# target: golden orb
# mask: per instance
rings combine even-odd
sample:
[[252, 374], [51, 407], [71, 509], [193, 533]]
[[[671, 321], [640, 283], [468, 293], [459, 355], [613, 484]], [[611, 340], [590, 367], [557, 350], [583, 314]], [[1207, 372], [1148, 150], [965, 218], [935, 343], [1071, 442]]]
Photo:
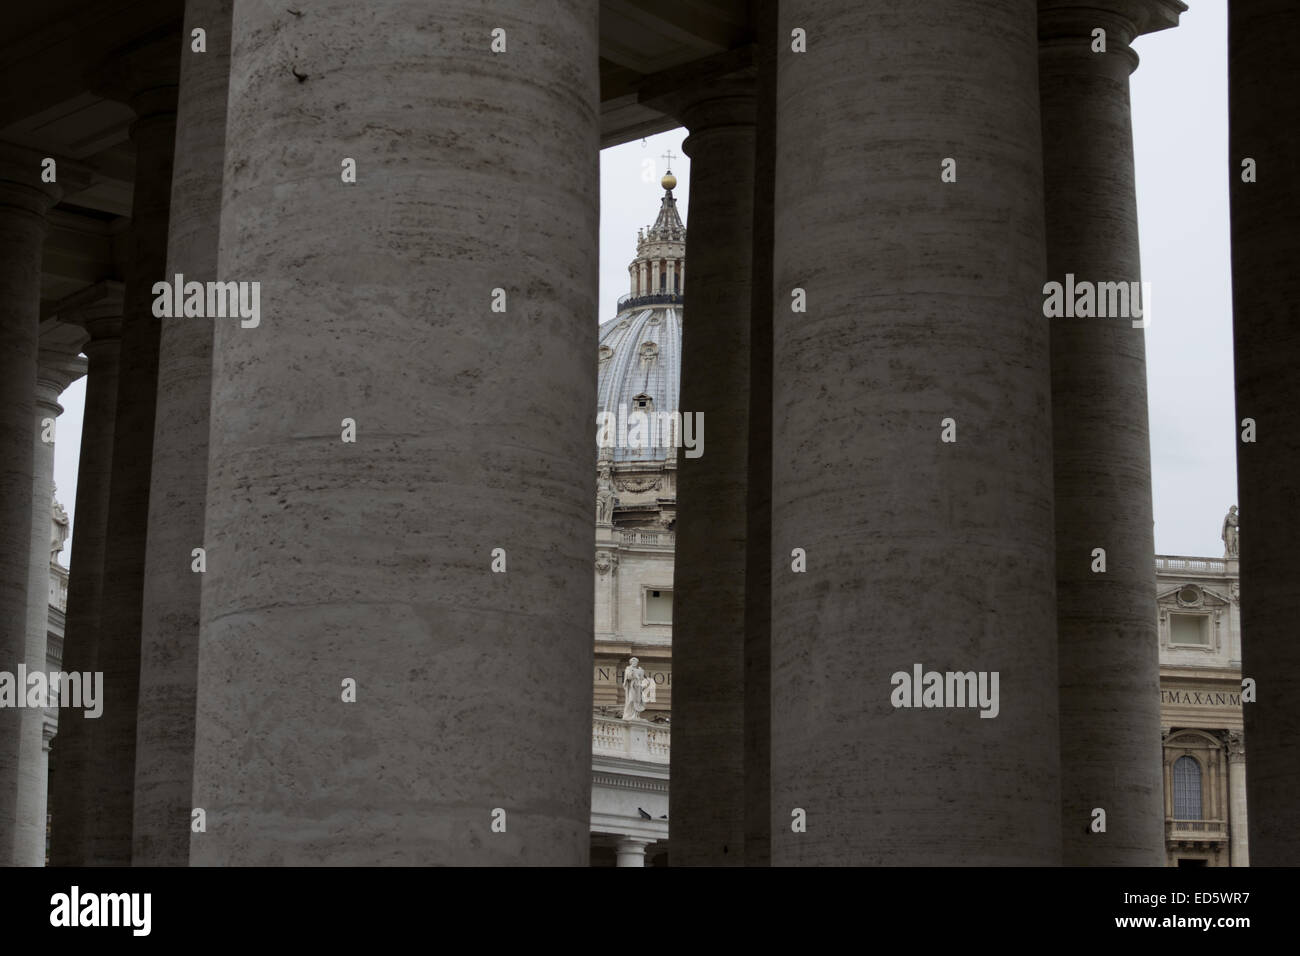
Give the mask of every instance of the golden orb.
[[672, 190], [677, 184], [677, 179], [670, 171], [662, 178], [661, 183], [662, 187], [667, 190]]

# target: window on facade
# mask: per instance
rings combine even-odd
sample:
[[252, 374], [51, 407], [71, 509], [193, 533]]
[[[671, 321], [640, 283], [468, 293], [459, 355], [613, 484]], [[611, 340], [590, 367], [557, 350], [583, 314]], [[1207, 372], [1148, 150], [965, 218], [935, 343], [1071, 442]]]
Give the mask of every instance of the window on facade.
[[672, 591], [663, 589], [647, 589], [644, 591], [645, 597], [645, 623], [650, 624], [672, 624]]
[[1194, 614], [1170, 614], [1170, 644], [1176, 644], [1209, 647], [1209, 620], [1207, 616]]
[[1180, 820], [1202, 820], [1202, 811], [1201, 769], [1198, 762], [1192, 757], [1186, 755], [1179, 758], [1173, 765], [1174, 818]]

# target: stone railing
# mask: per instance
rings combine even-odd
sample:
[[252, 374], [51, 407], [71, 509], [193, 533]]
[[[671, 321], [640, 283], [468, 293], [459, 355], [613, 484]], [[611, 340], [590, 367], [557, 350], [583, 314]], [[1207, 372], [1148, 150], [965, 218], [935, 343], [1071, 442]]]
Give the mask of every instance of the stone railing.
[[629, 530], [621, 533], [621, 547], [631, 549], [645, 549], [672, 550], [675, 546], [675, 533], [671, 531]]
[[1166, 555], [1156, 555], [1155, 560], [1157, 571], [1179, 571], [1202, 572], [1216, 574], [1224, 574], [1227, 570], [1227, 563], [1225, 559], [1218, 559], [1188, 556]]
[[665, 305], [672, 304], [679, 305], [684, 302], [684, 295], [680, 293], [665, 293], [635, 295], [627, 294], [621, 297], [617, 303], [617, 311], [620, 312], [627, 308], [651, 305]]
[[593, 717], [592, 744], [593, 755], [622, 757], [636, 760], [668, 764], [670, 752], [670, 731], [667, 726], [643, 721], [626, 721], [615, 718]]
[[67, 605], [68, 579], [68, 570], [57, 564], [52, 563], [50, 567], [49, 598], [49, 604], [62, 612], [66, 613]]
[[1226, 838], [1226, 821], [1220, 820], [1183, 820], [1167, 818], [1166, 823], [1166, 839], [1193, 839], [1220, 840]]

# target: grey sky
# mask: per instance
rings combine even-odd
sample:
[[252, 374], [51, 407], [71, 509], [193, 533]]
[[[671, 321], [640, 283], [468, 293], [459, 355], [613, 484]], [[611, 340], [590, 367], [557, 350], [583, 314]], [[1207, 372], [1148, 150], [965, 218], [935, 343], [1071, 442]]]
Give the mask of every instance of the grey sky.
[[[1227, 150], [1226, 5], [1219, 0], [1194, 1], [1176, 29], [1140, 38], [1135, 44], [1142, 61], [1132, 80], [1132, 105], [1143, 279], [1152, 283], [1153, 312], [1147, 339], [1156, 546], [1158, 553], [1220, 556], [1219, 523], [1229, 504], [1236, 502], [1227, 177], [1230, 167]], [[616, 299], [628, 291], [627, 266], [635, 254], [636, 230], [653, 222], [662, 196], [663, 154], [672, 149], [679, 212], [688, 225], [689, 167], [680, 147], [687, 131], [679, 129], [601, 152], [600, 321], [613, 317]], [[64, 391], [55, 452], [55, 477], [59, 498], [75, 521], [76, 464], [84, 399], [84, 378]], [[1245, 534], [1252, 516], [1242, 515]]]

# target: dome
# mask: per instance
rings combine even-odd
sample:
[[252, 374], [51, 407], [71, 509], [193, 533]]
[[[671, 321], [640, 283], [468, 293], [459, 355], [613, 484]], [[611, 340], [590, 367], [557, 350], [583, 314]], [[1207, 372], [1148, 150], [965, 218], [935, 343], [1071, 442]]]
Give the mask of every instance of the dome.
[[[645, 412], [651, 421], [655, 413], [678, 412], [682, 331], [682, 311], [679, 306], [666, 305], [631, 309], [601, 325], [598, 334], [598, 412], [612, 414], [620, 432], [627, 433], [632, 427], [621, 424], [637, 411]], [[617, 462], [663, 462], [677, 457], [676, 447], [665, 448], [661, 440], [649, 447], [637, 448], [616, 441], [611, 450], [602, 450], [601, 455]]]

